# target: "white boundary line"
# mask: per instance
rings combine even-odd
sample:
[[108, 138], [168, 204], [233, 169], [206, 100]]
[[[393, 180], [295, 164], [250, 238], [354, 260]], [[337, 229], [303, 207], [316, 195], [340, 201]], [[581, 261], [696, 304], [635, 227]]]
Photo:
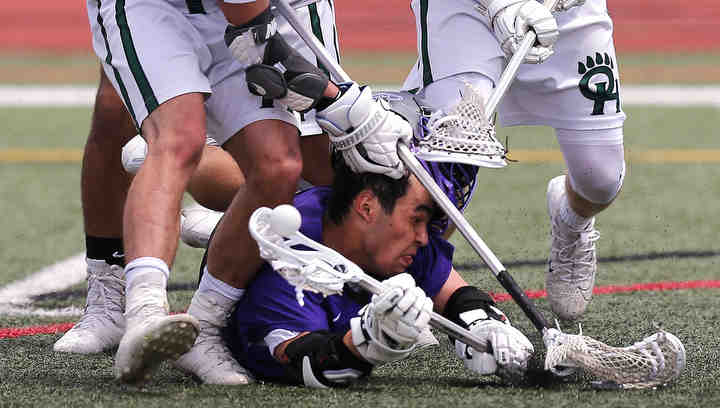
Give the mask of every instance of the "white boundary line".
[[35, 296], [66, 289], [85, 280], [87, 267], [84, 253], [79, 253], [48, 266], [20, 280], [0, 288], [0, 315], [32, 315], [53, 316], [76, 315], [80, 314], [81, 310], [75, 307], [54, 310], [34, 309], [30, 308], [31, 298]]
[[[689, 106], [712, 106], [720, 108], [720, 85], [677, 86], [669, 85], [622, 85], [621, 100], [626, 105]], [[93, 104], [97, 87], [91, 86], [30, 86], [0, 85], [0, 107], [85, 107]], [[397, 85], [378, 85], [373, 88], [390, 90], [397, 89]]]

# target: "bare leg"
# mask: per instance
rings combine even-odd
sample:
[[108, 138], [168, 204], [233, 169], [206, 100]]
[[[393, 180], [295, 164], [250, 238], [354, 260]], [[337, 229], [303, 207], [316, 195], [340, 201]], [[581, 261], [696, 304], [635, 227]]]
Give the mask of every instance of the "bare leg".
[[97, 237], [114, 238], [122, 239], [122, 215], [129, 185], [129, 180], [121, 164], [121, 149], [137, 132], [134, 125], [121, 100], [101, 69], [100, 83], [96, 97], [90, 132], [85, 146], [81, 177], [81, 187], [83, 214], [86, 235]]
[[54, 344], [54, 351], [83, 354], [98, 353], [118, 345], [125, 328], [123, 268], [124, 264], [122, 238], [122, 217], [129, 181], [121, 165], [120, 153], [123, 145], [136, 134], [136, 129], [120, 98], [101, 69], [98, 90], [96, 97], [89, 135], [85, 147], [81, 176], [81, 194], [86, 238], [88, 291], [85, 312], [76, 325]]
[[246, 185], [239, 190], [218, 227], [208, 253], [208, 268], [215, 277], [236, 288], [245, 288], [261, 264], [257, 246], [250, 236], [247, 227], [251, 212], [261, 206], [273, 207], [282, 203], [291, 202], [302, 168], [297, 128], [281, 121], [258, 121], [246, 127], [228, 142], [224, 146], [238, 162], [246, 176]]
[[250, 215], [257, 207], [264, 205], [271, 206], [288, 202], [292, 199], [301, 170], [301, 163], [298, 132], [295, 127], [284, 122], [275, 120], [265, 120], [249, 124], [223, 146], [233, 155], [246, 177], [246, 182], [239, 189], [216, 230], [208, 252], [208, 270], [203, 275], [187, 312], [200, 322], [200, 332], [195, 346], [175, 363], [178, 367], [197, 376], [205, 383], [235, 385], [251, 383], [253, 378], [235, 361], [220, 334], [228, 322], [227, 317], [235, 304], [243, 295], [247, 283], [253, 278], [261, 263], [256, 243], [251, 238], [247, 227]]
[[130, 262], [140, 257], [152, 257], [162, 259], [168, 266], [172, 264], [177, 247], [179, 215], [181, 198], [201, 157], [205, 140], [205, 113], [203, 105], [203, 95], [196, 93], [179, 96], [163, 103], [145, 120], [142, 127], [143, 135], [148, 143], [148, 155], [143, 165], [135, 177], [129, 191], [125, 210], [124, 223], [126, 259]]
[[191, 179], [187, 190], [197, 202], [207, 208], [218, 211], [225, 211], [228, 207], [237, 192], [245, 183], [245, 178], [240, 168], [231, 155], [220, 147], [212, 146], [206, 146], [202, 159]]
[[129, 191], [123, 219], [125, 247], [128, 260], [125, 273], [127, 283], [125, 312], [127, 327], [116, 354], [114, 371], [117, 378], [124, 382], [135, 383], [145, 381], [152, 370], [163, 360], [176, 359], [191, 349], [200, 329], [198, 320], [187, 314], [168, 315], [166, 287], [170, 266], [174, 258], [178, 240], [180, 202], [192, 174], [200, 161], [205, 143], [205, 121], [204, 96], [198, 92], [178, 96], [163, 103], [143, 121], [142, 130], [148, 145], [148, 156], [133, 180]]
[[333, 174], [330, 157], [329, 138], [325, 133], [318, 135], [308, 136], [300, 138], [300, 147], [303, 159], [303, 163], [310, 163], [310, 165], [304, 166], [302, 174], [303, 178], [314, 185], [328, 185], [332, 184]]

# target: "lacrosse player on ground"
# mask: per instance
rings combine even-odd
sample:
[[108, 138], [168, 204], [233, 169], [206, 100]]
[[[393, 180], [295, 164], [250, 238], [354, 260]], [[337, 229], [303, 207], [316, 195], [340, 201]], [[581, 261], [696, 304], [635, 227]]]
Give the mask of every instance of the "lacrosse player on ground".
[[506, 61], [516, 50], [524, 33], [530, 28], [537, 33], [537, 42], [524, 61], [534, 65], [523, 65], [498, 110], [500, 125], [546, 125], [554, 128], [568, 168], [568, 174], [552, 178], [547, 187], [547, 202], [552, 234], [546, 287], [551, 308], [562, 319], [577, 319], [583, 314], [591, 298], [596, 272], [596, 242], [600, 235], [595, 228], [595, 215], [610, 205], [620, 191], [625, 173], [623, 142], [623, 123], [626, 115], [621, 111], [617, 62], [612, 37], [612, 23], [604, 0], [561, 0], [553, 15], [536, 0], [487, 0], [432, 2], [412, 0], [416, 22], [419, 59], [404, 85], [404, 89], [418, 89], [418, 97], [431, 108], [443, 110], [456, 104], [467, 82], [488, 98], [502, 71]]
[[[453, 246], [441, 237], [445, 226], [430, 195], [413, 175], [396, 179], [372, 173], [354, 173], [340, 160], [335, 160], [336, 178], [332, 187], [314, 187], [296, 195], [294, 204], [302, 215], [301, 233], [338, 252], [393, 289], [381, 295], [370, 297], [362, 289], [346, 286], [342, 295], [325, 296], [305, 291], [303, 307], [299, 305], [294, 288], [266, 262], [248, 287], [231, 320], [227, 338], [238, 360], [259, 379], [318, 387], [342, 386], [369, 375], [373, 367], [405, 358], [417, 348], [436, 342], [428, 330], [429, 314], [433, 309], [488, 342], [495, 354], [476, 352], [460, 342], [455, 342], [456, 352], [470, 370], [481, 375], [498, 374], [509, 379], [522, 376], [534, 347], [523, 334], [513, 327], [488, 294], [467, 284], [452, 266]], [[436, 164], [428, 168], [456, 203], [456, 190], [465, 193], [466, 187], [446, 178]]]
[[[238, 4], [209, 1], [87, 1], [95, 52], [102, 59], [104, 71], [148, 144], [148, 157], [129, 189], [125, 204], [122, 231], [116, 225], [109, 233], [112, 241], [101, 242], [104, 251], [111, 246], [118, 261], [109, 263], [103, 253], [89, 265], [89, 289], [88, 312], [76, 331], [68, 333], [56, 347], [56, 351], [91, 352], [119, 345], [115, 366], [116, 377], [125, 382], [142, 382], [161, 360], [176, 358], [194, 348], [177, 362], [180, 366], [198, 375], [204, 382], [242, 384], [249, 380], [244, 370], [226, 353], [206, 353], [220, 343], [215, 325], [225, 323], [225, 314], [232, 308], [247, 278], [234, 276], [233, 262], [260, 266], [257, 249], [245, 229], [231, 226], [246, 225], [250, 212], [259, 205], [274, 205], [291, 200], [302, 168], [296, 116], [282, 105], [250, 93], [244, 69], [260, 64], [254, 75], [272, 75], [271, 65], [281, 62], [286, 70], [281, 74], [287, 85], [285, 103], [299, 112], [315, 107], [326, 109], [328, 117], [341, 116], [352, 108], [361, 124], [370, 114], [386, 119], [369, 131], [370, 137], [362, 141], [371, 153], [357, 164], [398, 177], [404, 172], [393, 150], [376, 153], [375, 145], [395, 146], [397, 139], [410, 137], [411, 131], [406, 122], [363, 95], [356, 83], [339, 90], [323, 73], [300, 57], [279, 35], [267, 1]], [[215, 247], [210, 250], [209, 267], [216, 276], [207, 273], [187, 313], [168, 317], [166, 285], [177, 244], [180, 199], [201, 159], [208, 131], [235, 159], [246, 177], [245, 188], [239, 192], [224, 220], [231, 227], [219, 229]], [[117, 241], [118, 232], [123, 233], [126, 265], [122, 272], [121, 247]], [[221, 253], [228, 246], [243, 259], [228, 260]], [[343, 132], [359, 123], [343, 123]], [[104, 168], [115, 172], [116, 162]], [[120, 130], [113, 135], [127, 137]], [[254, 88], [256, 95], [265, 90]]]

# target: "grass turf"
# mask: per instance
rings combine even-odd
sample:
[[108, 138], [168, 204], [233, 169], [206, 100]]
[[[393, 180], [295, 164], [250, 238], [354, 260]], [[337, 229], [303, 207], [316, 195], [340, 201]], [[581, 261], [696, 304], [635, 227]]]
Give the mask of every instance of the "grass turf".
[[[600, 392], [590, 389], [585, 377], [571, 377], [566, 383], [539, 375], [521, 387], [506, 387], [493, 378], [477, 378], [466, 372], [445, 345], [401, 363], [379, 368], [368, 382], [345, 390], [321, 391], [271, 385], [232, 388], [200, 386], [165, 364], [144, 390], [122, 387], [111, 380], [112, 355], [74, 356], [53, 354], [52, 345], [59, 335], [44, 335], [0, 340], [0, 407], [106, 406], [194, 406], [212, 404], [219, 406], [368, 406], [528, 406], [589, 407], [600, 406], [669, 407], [698, 405], [713, 406], [720, 401], [716, 323], [720, 317], [720, 298], [715, 290], [686, 290], [672, 292], [645, 292], [596, 296], [582, 323], [585, 333], [613, 345], [626, 345], [651, 333], [653, 320], [680, 337], [688, 350], [688, 367], [680, 380], [668, 388], [635, 392]], [[630, 162], [625, 188], [617, 202], [599, 218], [598, 227], [604, 234], [599, 244], [600, 257], [680, 253], [676, 256], [640, 261], [617, 261], [601, 263], [598, 285], [677, 280], [718, 279], [720, 256], [682, 257], [682, 251], [720, 251], [716, 238], [720, 222], [716, 217], [720, 164], [647, 164]], [[0, 212], [6, 215], [0, 237], [0, 259], [4, 266], [0, 283], [11, 282], [39, 268], [82, 250], [83, 242], [79, 195], [79, 164], [4, 164], [0, 164]], [[548, 179], [562, 171], [561, 163], [517, 163], [502, 171], [482, 171], [481, 186], [467, 214], [494, 252], [508, 265], [531, 260], [531, 265], [509, 268], [514, 277], [526, 289], [542, 289], [548, 230], [543, 192]], [[719, 113], [713, 109], [665, 109], [632, 107], [626, 129], [628, 149], [667, 148], [717, 148], [720, 144], [712, 137]], [[0, 118], [6, 125], [8, 137], [2, 139], [2, 148], [82, 148], [87, 131], [90, 110], [79, 109], [0, 109]], [[455, 236], [458, 266], [469, 281], [495, 291], [503, 291], [459, 236]], [[500, 131], [510, 136], [511, 148], [543, 149], [556, 147], [550, 130], [539, 128], [519, 128]], [[201, 251], [181, 246], [170, 282], [185, 288], [194, 282]], [[84, 300], [83, 285], [77, 285], [66, 297], [47, 297], [36, 304], [43, 307], [81, 306]], [[19, 316], [0, 316], [0, 327], [31, 326], [69, 319]], [[501, 305], [518, 327], [529, 333], [539, 351], [542, 345], [518, 307], [509, 301]], [[185, 289], [170, 292], [171, 309], [183, 310], [188, 303], [192, 291]], [[547, 313], [545, 299], [537, 303]]]
[[[99, 77], [99, 65], [96, 55], [89, 53], [64, 54], [46, 53], [21, 53], [4, 51], [0, 53], [0, 77], [4, 83], [27, 84], [97, 84]], [[698, 84], [720, 81], [720, 72], [717, 68], [720, 57], [718, 52], [702, 53], [622, 54], [617, 57], [621, 68], [623, 84], [638, 83], [648, 84], [657, 83]], [[404, 80], [417, 58], [415, 50], [409, 50], [405, 52], [342, 52], [341, 64], [348, 74], [355, 80], [362, 83], [387, 84], [399, 84]]]

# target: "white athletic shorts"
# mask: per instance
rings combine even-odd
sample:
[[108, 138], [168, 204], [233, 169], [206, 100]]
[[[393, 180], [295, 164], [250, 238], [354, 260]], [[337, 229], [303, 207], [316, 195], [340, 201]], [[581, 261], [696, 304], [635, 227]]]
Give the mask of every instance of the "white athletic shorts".
[[207, 131], [221, 144], [250, 123], [267, 119], [282, 120], [299, 128], [297, 115], [249, 92], [244, 75], [244, 67], [231, 56], [223, 38], [227, 21], [215, 0], [87, 0], [87, 6], [95, 52], [102, 61], [105, 72], [124, 101], [137, 126], [160, 104], [179, 95], [196, 92], [210, 94], [205, 103], [207, 110]]
[[[558, 128], [579, 130], [610, 129], [622, 127], [625, 117], [621, 104], [621, 95], [617, 61], [612, 38], [613, 24], [608, 14], [605, 0], [589, 0], [584, 5], [556, 15], [560, 31], [559, 39], [555, 46], [555, 54], [541, 65], [523, 64], [498, 110], [500, 124], [505, 126], [520, 125], [544, 125]], [[418, 32], [418, 61], [405, 82], [404, 89], [419, 89], [420, 94], [432, 108], [447, 108], [459, 99], [460, 74], [470, 73], [473, 78], [486, 77], [486, 93], [496, 83], [505, 65], [505, 57], [484, 16], [477, 11], [473, 0], [436, 1], [411, 0]], [[453, 76], [457, 79], [443, 81]]]
[[[335, 8], [334, 0], [321, 0], [316, 3], [296, 9], [299, 19], [322, 43], [332, 58], [339, 63], [339, 50], [334, 8]], [[318, 65], [318, 60], [312, 51], [291, 27], [283, 17], [277, 16], [279, 31], [288, 44], [296, 50], [311, 63]], [[302, 136], [309, 136], [324, 133], [315, 120], [315, 109], [301, 115], [300, 131]]]

